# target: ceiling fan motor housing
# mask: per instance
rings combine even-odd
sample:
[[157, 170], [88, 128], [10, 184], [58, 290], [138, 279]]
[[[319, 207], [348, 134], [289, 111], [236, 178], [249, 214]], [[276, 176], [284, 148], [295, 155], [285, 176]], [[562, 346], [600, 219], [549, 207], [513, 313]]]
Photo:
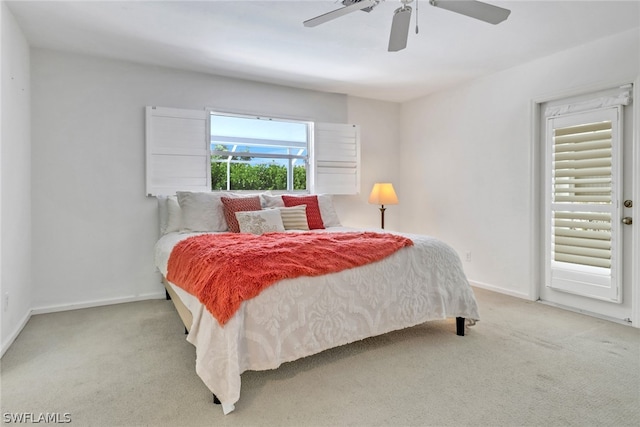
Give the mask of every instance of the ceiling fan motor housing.
[[[345, 6], [349, 6], [360, 2], [363, 0], [343, 0], [342, 3]], [[371, 12], [376, 5], [379, 3], [377, 2], [373, 5], [359, 10], [361, 10], [367, 12]]]

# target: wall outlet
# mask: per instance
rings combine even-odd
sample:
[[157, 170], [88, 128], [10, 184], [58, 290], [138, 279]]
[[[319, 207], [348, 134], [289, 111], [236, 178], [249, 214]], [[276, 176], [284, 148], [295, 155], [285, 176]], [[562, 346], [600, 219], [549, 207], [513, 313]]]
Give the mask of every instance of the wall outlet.
[[471, 251], [466, 251], [465, 256], [465, 258], [467, 262], [471, 262]]
[[3, 311], [7, 312], [9, 305], [9, 294], [7, 291], [3, 296]]

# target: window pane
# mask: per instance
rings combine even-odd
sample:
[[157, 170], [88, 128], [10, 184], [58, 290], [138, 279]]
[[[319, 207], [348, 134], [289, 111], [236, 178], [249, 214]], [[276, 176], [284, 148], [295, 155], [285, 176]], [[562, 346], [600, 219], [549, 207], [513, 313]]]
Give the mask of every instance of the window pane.
[[307, 180], [306, 167], [308, 155], [307, 146], [307, 123], [293, 122], [247, 117], [224, 116], [211, 114], [211, 160], [212, 190], [278, 190], [282, 191], [305, 190]]
[[268, 119], [212, 115], [211, 119], [212, 137], [219, 136], [268, 140], [276, 140], [298, 142], [307, 142], [307, 127], [306, 123], [296, 122], [280, 121]]
[[[278, 160], [259, 158], [251, 158], [251, 161], [234, 160], [226, 161], [214, 160], [211, 165], [212, 185], [212, 190], [279, 190], [284, 191], [291, 190], [288, 186], [289, 178], [289, 163], [292, 163], [293, 179], [293, 190], [306, 190], [306, 166], [304, 162], [295, 162], [287, 160]], [[229, 176], [229, 186], [226, 185]]]

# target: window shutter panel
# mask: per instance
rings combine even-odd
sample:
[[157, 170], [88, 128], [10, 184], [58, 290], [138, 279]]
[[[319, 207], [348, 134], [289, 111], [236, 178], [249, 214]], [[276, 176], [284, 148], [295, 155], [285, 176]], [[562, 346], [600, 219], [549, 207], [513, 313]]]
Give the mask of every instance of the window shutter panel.
[[313, 193], [321, 193], [351, 195], [358, 194], [360, 190], [360, 129], [359, 125], [343, 124], [315, 123], [314, 128], [313, 153], [314, 167], [312, 189]]
[[601, 204], [611, 204], [612, 158], [612, 121], [601, 122], [555, 129], [553, 141], [554, 152], [553, 157], [553, 199], [555, 203], [581, 204], [587, 212], [570, 212], [558, 210], [553, 211], [554, 260], [563, 262], [607, 268], [611, 268], [611, 213], [590, 212], [591, 206]]
[[146, 195], [171, 195], [178, 191], [211, 191], [210, 150], [208, 123], [208, 113], [204, 111], [154, 107], [146, 107]]
[[548, 143], [549, 179], [547, 223], [549, 243], [547, 247], [548, 285], [552, 288], [607, 301], [621, 302], [618, 281], [620, 240], [616, 239], [618, 226], [618, 197], [616, 183], [620, 182], [619, 135], [619, 106], [597, 110], [548, 118]]

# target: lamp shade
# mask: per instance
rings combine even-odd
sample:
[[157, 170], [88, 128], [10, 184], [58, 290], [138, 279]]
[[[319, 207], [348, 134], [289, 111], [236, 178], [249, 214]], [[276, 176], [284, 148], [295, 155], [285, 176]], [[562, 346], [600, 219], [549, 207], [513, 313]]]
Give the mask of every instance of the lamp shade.
[[399, 202], [396, 194], [392, 184], [390, 183], [375, 183], [371, 192], [369, 196], [368, 202], [372, 204], [385, 205], [398, 204]]

